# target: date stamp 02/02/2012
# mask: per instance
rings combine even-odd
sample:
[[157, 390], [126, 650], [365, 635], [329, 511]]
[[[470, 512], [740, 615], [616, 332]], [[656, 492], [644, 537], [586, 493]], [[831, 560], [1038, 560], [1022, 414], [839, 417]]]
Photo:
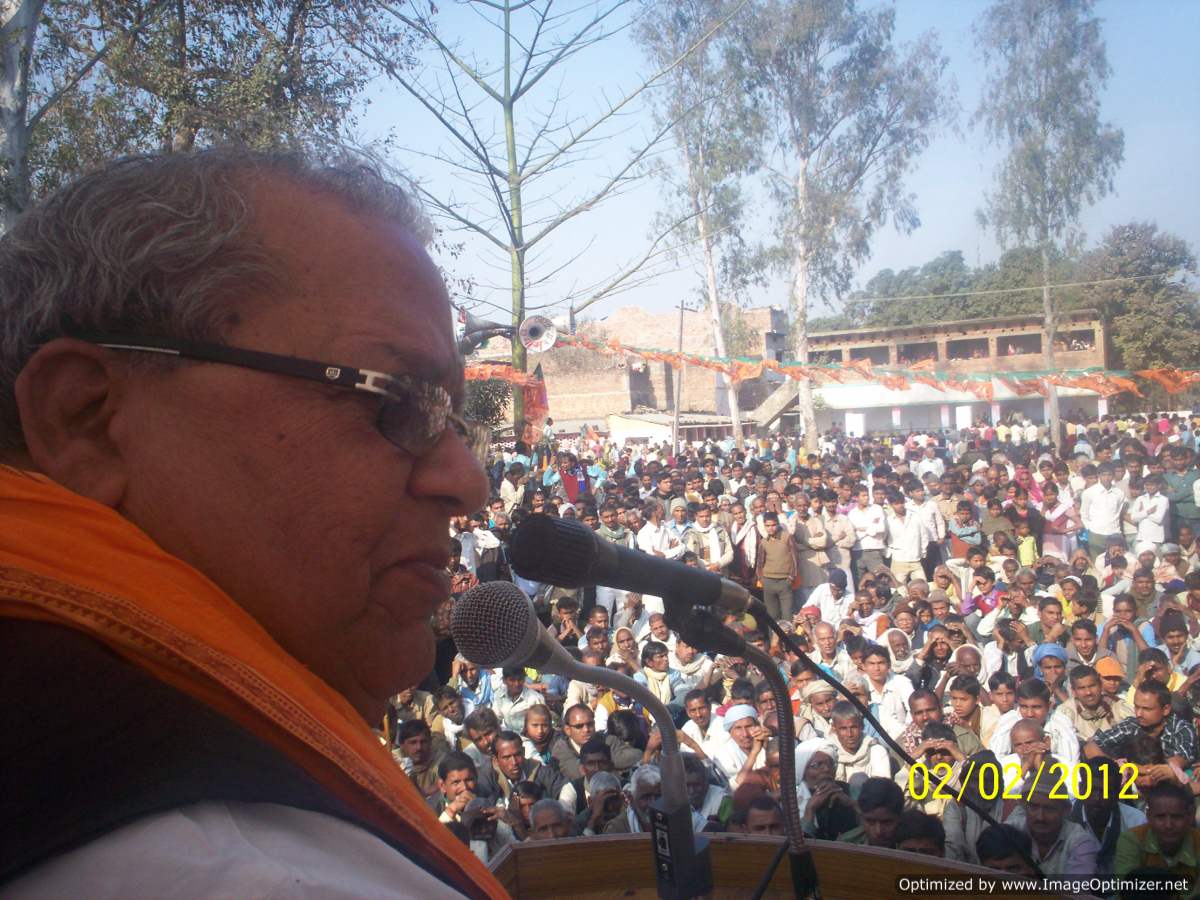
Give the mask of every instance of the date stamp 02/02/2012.
[[1013, 761], [1002, 764], [969, 762], [954, 785], [955, 770], [949, 763], [939, 763], [931, 767], [918, 760], [910, 769], [908, 776], [908, 792], [913, 801], [922, 802], [928, 799], [961, 801], [969, 786], [974, 785], [973, 795], [988, 802], [998, 799], [1018, 800], [1031, 798], [1044, 778], [1049, 786], [1048, 795], [1051, 799], [1086, 799], [1097, 793], [1103, 798], [1136, 800], [1138, 796], [1135, 784], [1139, 776], [1138, 765], [1128, 762], [1121, 763], [1117, 776], [1113, 777], [1107, 767], [1100, 767], [1098, 771], [1081, 762], [1068, 765], [1060, 762], [1043, 763], [1027, 774], [1018, 762]]

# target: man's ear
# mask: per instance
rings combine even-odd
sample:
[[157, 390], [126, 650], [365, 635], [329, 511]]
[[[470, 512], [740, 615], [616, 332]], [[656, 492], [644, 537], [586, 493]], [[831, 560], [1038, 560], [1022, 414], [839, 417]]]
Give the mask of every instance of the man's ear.
[[111, 423], [120, 408], [125, 373], [109, 351], [84, 341], [58, 337], [39, 348], [16, 379], [15, 392], [27, 452], [37, 470], [75, 492], [111, 507], [118, 506], [127, 488], [126, 462], [111, 435]]

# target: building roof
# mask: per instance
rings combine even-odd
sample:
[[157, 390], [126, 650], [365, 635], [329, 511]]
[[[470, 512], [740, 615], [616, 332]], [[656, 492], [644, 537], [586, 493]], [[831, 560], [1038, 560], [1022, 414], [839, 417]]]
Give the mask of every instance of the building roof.
[[[726, 425], [731, 423], [731, 418], [727, 415], [687, 412], [681, 412], [679, 418], [680, 426]], [[615, 413], [609, 414], [608, 418], [617, 418], [657, 425], [673, 425], [673, 417], [672, 413], [642, 412], [636, 413]], [[753, 416], [743, 411], [741, 417], [743, 424], [752, 423], [756, 421]]]

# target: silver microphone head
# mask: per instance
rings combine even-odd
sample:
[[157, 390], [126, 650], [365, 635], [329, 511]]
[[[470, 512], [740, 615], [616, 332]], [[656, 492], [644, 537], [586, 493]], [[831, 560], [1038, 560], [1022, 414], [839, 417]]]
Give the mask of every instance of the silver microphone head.
[[534, 653], [538, 644], [539, 624], [532, 600], [511, 582], [498, 581], [483, 583], [467, 591], [455, 602], [451, 619], [451, 631], [458, 649], [468, 660], [487, 668], [523, 665]]

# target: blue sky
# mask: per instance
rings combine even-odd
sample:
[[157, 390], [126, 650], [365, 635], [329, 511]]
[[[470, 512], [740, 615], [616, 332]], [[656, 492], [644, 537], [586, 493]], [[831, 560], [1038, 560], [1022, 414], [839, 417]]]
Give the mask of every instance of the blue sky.
[[[1125, 160], [1115, 179], [1115, 192], [1084, 213], [1082, 224], [1090, 243], [1110, 226], [1136, 219], [1153, 221], [1200, 247], [1200, 56], [1195, 50], [1200, 31], [1200, 0], [1102, 0], [1096, 7], [1102, 19], [1112, 73], [1104, 99], [1103, 116], [1125, 130]], [[898, 269], [923, 263], [945, 250], [960, 249], [969, 263], [988, 263], [1000, 254], [995, 239], [976, 224], [976, 216], [1000, 156], [967, 122], [979, 99], [984, 71], [973, 44], [972, 24], [986, 4], [980, 0], [902, 0], [897, 5], [897, 39], [908, 42], [930, 28], [937, 32], [958, 88], [959, 128], [937, 136], [909, 176], [906, 185], [916, 197], [922, 225], [907, 236], [888, 226], [876, 234], [871, 259], [858, 270], [859, 284], [884, 267]], [[588, 285], [602, 283], [645, 252], [663, 204], [661, 185], [648, 179], [553, 233], [530, 257], [530, 305], [551, 305], [550, 313], [566, 311], [561, 298]], [[446, 148], [450, 141], [428, 113], [395, 87], [381, 81], [360, 130], [366, 140], [393, 133], [399, 146], [390, 158], [439, 197], [452, 196], [479, 215], [487, 215], [486, 195], [464, 178], [428, 156]], [[625, 31], [573, 57], [531, 97], [530, 112], [546, 108], [556, 89], [562, 91], [559, 110], [585, 121], [638, 84], [648, 67]], [[619, 167], [650, 128], [649, 114], [637, 104], [578, 164], [532, 188], [534, 217], [585, 195]], [[463, 241], [462, 253], [438, 260], [451, 275], [475, 279], [479, 314], [503, 317], [489, 302], [507, 308], [507, 259], [480, 237], [450, 233], [447, 239]], [[700, 270], [686, 261], [680, 266], [664, 262], [649, 282], [591, 307], [586, 315], [597, 318], [624, 304], [662, 311], [695, 294]], [[447, 1], [440, 4], [437, 22], [443, 38], [457, 41], [461, 51], [492, 62], [501, 58], [496, 32], [471, 9]], [[787, 304], [786, 282], [779, 278], [748, 295], [749, 305]], [[760, 201], [745, 227], [750, 236], [765, 238], [770, 209]], [[538, 118], [529, 113], [516, 124], [519, 134]], [[483, 128], [499, 126], [489, 117]]]

